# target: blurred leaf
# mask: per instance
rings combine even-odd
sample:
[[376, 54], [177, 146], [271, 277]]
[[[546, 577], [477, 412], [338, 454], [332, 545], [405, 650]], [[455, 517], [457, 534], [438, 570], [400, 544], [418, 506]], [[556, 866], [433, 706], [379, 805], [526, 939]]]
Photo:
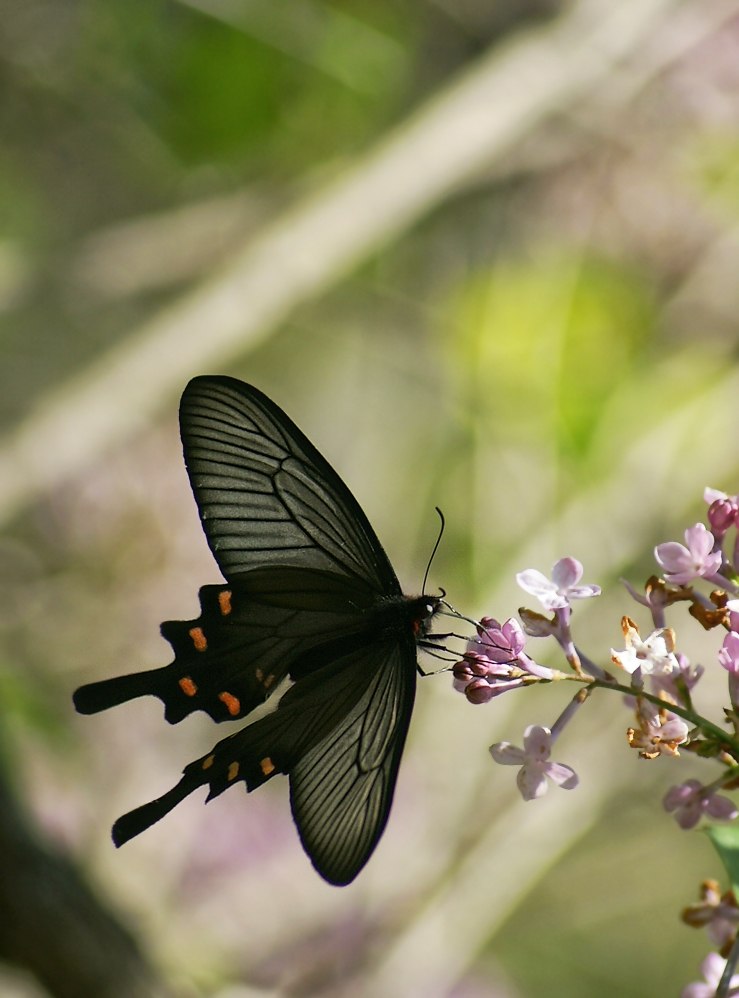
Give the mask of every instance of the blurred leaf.
[[706, 828], [706, 832], [721, 860], [729, 876], [734, 893], [739, 898], [739, 827], [733, 825], [713, 825]]
[[625, 264], [573, 253], [545, 253], [528, 260], [507, 260], [497, 263], [492, 271], [474, 276], [458, 294], [453, 306], [459, 335], [455, 342], [455, 363], [468, 369], [467, 377], [475, 384], [474, 402], [476, 409], [487, 410], [491, 421], [504, 422], [514, 437], [527, 438], [540, 433], [549, 421], [560, 456], [579, 462], [586, 454], [608, 399], [623, 390], [649, 343], [655, 323], [655, 304], [648, 283]]

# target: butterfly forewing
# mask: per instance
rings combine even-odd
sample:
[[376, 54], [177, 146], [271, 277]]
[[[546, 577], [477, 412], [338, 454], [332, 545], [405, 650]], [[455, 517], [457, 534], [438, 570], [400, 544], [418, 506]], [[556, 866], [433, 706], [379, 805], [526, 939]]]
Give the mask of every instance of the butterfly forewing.
[[400, 586], [387, 558], [363, 511], [335, 471], [282, 410], [256, 389], [228, 377], [198, 377], [189, 382], [180, 405], [181, 431], [186, 465], [210, 547], [226, 579], [256, 567], [278, 565], [319, 568], [361, 578], [379, 593], [400, 594]]

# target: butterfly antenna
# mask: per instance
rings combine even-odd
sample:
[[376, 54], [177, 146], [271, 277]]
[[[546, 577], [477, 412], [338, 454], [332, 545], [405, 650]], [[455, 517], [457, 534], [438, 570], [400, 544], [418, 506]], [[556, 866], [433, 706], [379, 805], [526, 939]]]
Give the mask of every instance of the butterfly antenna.
[[440, 527], [438, 535], [430, 557], [428, 562], [423, 581], [422, 593], [424, 596], [431, 565], [438, 549], [445, 529], [445, 519], [441, 509], [437, 506], [435, 509], [440, 519]]

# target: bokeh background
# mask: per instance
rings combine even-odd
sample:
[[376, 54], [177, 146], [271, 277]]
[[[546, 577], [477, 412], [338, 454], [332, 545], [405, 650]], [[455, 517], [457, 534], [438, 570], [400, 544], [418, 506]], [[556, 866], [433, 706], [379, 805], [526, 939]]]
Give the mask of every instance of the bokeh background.
[[[579, 770], [581, 789], [523, 804], [510, 771], [492, 765], [487, 745], [556, 718], [572, 692], [549, 687], [472, 708], [443, 675], [422, 681], [389, 827], [367, 869], [345, 890], [327, 887], [308, 865], [291, 822], [284, 779], [247, 798], [239, 788], [204, 807], [198, 795], [118, 852], [109, 839], [113, 819], [173, 785], [182, 767], [224, 734], [202, 717], [168, 727], [158, 701], [139, 701], [89, 719], [74, 715], [70, 695], [80, 683], [169, 661], [158, 623], [194, 615], [198, 586], [218, 580], [185, 478], [176, 422], [178, 395], [191, 375], [224, 372], [252, 381], [283, 406], [329, 458], [366, 509], [408, 592], [418, 591], [443, 507], [448, 526], [429, 581], [468, 614], [508, 617], [525, 601], [513, 574], [573, 554], [605, 594], [576, 611], [576, 637], [596, 660], [606, 663], [626, 612], [649, 624], [618, 581], [642, 582], [653, 571], [652, 548], [704, 516], [703, 486], [739, 489], [739, 279], [739, 2], [730, 0], [111, 0], [1, 0], [0, 305], [2, 312], [0, 615], [3, 637], [0, 671], [0, 993], [11, 998], [118, 996], [398, 995], [509, 998], [671, 995], [695, 977], [708, 940], [678, 921], [702, 877], [721, 874], [704, 836], [681, 833], [659, 804], [670, 783], [704, 773], [699, 760], [640, 762], [624, 741], [630, 717], [616, 697], [596, 696], [557, 744], [557, 756]], [[681, 648], [715, 672], [716, 638], [674, 613]], [[707, 682], [701, 706], [718, 713], [723, 692], [721, 676]], [[536, 656], [559, 664], [543, 642]]]

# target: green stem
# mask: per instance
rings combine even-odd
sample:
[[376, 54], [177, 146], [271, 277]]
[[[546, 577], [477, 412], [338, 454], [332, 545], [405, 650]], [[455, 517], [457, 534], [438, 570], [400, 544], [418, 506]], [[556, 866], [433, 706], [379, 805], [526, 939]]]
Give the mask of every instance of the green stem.
[[606, 680], [594, 679], [587, 684], [589, 689], [595, 688], [610, 689], [618, 691], [625, 695], [640, 697], [654, 704], [661, 709], [665, 709], [679, 716], [701, 730], [704, 734], [712, 736], [723, 746], [727, 748], [735, 760], [739, 761], [739, 741], [719, 727], [696, 713], [692, 710], [664, 700], [643, 690], [637, 691], [630, 687]]

